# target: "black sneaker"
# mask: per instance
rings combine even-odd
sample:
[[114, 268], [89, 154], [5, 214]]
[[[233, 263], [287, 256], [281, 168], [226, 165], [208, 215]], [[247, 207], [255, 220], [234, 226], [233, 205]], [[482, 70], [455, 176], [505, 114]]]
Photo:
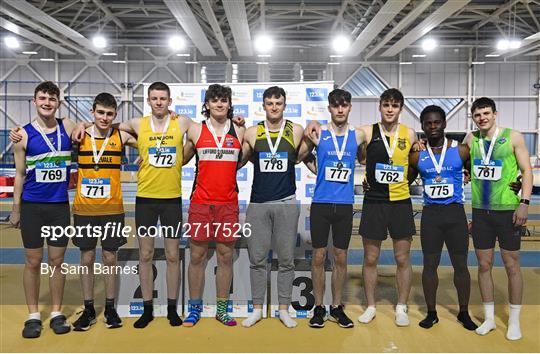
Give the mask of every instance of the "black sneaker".
[[106, 325], [106, 327], [112, 329], [122, 327], [122, 321], [117, 312], [115, 308], [106, 308], [104, 314], [105, 321]]
[[354, 324], [352, 320], [344, 313], [343, 309], [343, 305], [340, 305], [336, 307], [331, 306], [330, 309], [330, 313], [329, 320], [338, 323], [339, 326], [343, 328], [349, 328], [354, 327]]
[[90, 327], [92, 325], [96, 323], [96, 318], [95, 313], [90, 312], [86, 309], [84, 309], [81, 316], [73, 323], [73, 327], [74, 331], [87, 331]]
[[70, 332], [71, 328], [71, 325], [67, 322], [67, 318], [63, 315], [58, 315], [50, 320], [50, 326], [53, 330], [55, 334], [64, 334]]
[[34, 319], [30, 319], [24, 322], [24, 328], [22, 332], [22, 336], [25, 338], [36, 338], [40, 337], [41, 332], [42, 328], [42, 324], [41, 320]]
[[326, 321], [327, 317], [326, 310], [325, 306], [321, 305], [314, 307], [313, 316], [309, 322], [309, 326], [315, 328], [323, 328], [324, 326], [324, 322]]

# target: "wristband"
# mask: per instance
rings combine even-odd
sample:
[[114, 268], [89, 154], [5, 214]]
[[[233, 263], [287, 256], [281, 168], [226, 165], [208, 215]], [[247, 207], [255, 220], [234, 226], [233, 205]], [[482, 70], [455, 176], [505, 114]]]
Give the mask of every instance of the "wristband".
[[522, 204], [528, 205], [530, 204], [530, 200], [526, 199], [521, 199], [520, 202]]

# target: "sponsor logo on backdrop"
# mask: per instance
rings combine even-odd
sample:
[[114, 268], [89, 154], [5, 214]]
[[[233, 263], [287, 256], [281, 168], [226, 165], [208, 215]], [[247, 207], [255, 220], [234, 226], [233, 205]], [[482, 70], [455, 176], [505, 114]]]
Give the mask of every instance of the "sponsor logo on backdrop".
[[305, 195], [308, 199], [309, 198], [313, 197], [315, 186], [315, 184], [306, 184], [305, 187]]
[[327, 98], [328, 93], [328, 89], [324, 88], [306, 88], [306, 100], [309, 101], [325, 101]]
[[290, 87], [285, 89], [287, 101], [291, 101], [302, 100], [303, 90], [294, 87]]
[[284, 111], [284, 117], [288, 118], [292, 118], [301, 117], [302, 113], [302, 108], [301, 104], [287, 104]]
[[196, 93], [194, 92], [187, 92], [181, 91], [179, 94], [175, 99], [178, 101], [193, 101], [194, 97], [195, 99]]
[[248, 203], [247, 200], [239, 200], [239, 213], [242, 214], [246, 212], [247, 210]]
[[244, 167], [237, 171], [237, 181], [247, 181], [247, 168]]
[[249, 97], [249, 93], [245, 91], [243, 91], [233, 90], [232, 95], [232, 100], [235, 101], [245, 101]]
[[309, 115], [316, 116], [320, 116], [321, 114], [325, 114], [327, 111], [327, 107], [323, 106], [312, 106], [307, 110], [307, 114]]
[[253, 102], [263, 102], [263, 97], [264, 89], [253, 89]]
[[204, 102], [205, 101], [205, 97], [206, 89], [201, 89], [201, 102]]
[[263, 108], [262, 106], [258, 106], [255, 111], [254, 113], [256, 116], [265, 117], [266, 117], [266, 113]]
[[130, 315], [133, 315], [142, 314], [144, 309], [143, 302], [130, 302], [129, 311]]
[[295, 180], [297, 181], [301, 181], [301, 168], [295, 168]]
[[234, 108], [233, 113], [233, 115], [237, 116], [241, 116], [245, 118], [247, 118], [249, 115], [249, 106], [247, 105], [234, 105], [233, 108]]
[[196, 118], [197, 105], [176, 105], [175, 108], [175, 112], [180, 115], [184, 115], [188, 117], [193, 119]]
[[182, 170], [182, 180], [194, 180], [194, 176], [195, 170], [193, 167], [183, 167]]

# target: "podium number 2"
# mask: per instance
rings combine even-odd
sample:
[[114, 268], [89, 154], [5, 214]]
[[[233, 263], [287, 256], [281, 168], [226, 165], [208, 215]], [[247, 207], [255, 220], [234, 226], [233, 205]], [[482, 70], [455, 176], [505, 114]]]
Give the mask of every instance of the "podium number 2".
[[[142, 293], [142, 292], [140, 284], [136, 289], [134, 293], [133, 298], [143, 298]], [[153, 280], [154, 282], [157, 277], [157, 269], [154, 264], [152, 264]], [[158, 296], [158, 291], [154, 289], [152, 297], [155, 298], [159, 297]], [[139, 271], [139, 267], [137, 264], [137, 274]]]

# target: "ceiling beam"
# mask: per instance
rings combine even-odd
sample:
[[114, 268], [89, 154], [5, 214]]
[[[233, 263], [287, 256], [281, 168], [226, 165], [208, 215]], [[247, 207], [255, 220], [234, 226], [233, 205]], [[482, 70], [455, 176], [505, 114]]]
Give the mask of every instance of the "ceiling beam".
[[446, 19], [462, 8], [470, 2], [470, 0], [450, 0], [439, 7], [429, 16], [418, 25], [412, 29], [386, 51], [382, 53], [382, 56], [394, 56], [425, 35], [435, 28]]
[[231, 59], [231, 54], [228, 48], [228, 46], [225, 40], [222, 32], [216, 17], [209, 0], [198, 0], [203, 10], [217, 40], [220, 46], [222, 51], [227, 59]]
[[101, 51], [96, 49], [91, 42], [81, 34], [50, 16], [46, 13], [25, 1], [13, 0], [4, 0], [4, 2], [33, 19], [40, 22], [56, 32], [72, 40], [76, 43], [97, 54], [101, 54]]
[[514, 0], [510, 2], [499, 8], [490, 15], [485, 19], [474, 26], [473, 25], [472, 31], [475, 31], [479, 29], [485, 25], [490, 22], [492, 22], [495, 20], [503, 13], [522, 0]]
[[189, 6], [186, 0], [163, 0], [165, 4], [181, 26], [192, 42], [204, 56], [216, 56], [216, 52], [210, 43], [203, 30]]
[[0, 26], [13, 33], [19, 35], [32, 41], [35, 43], [42, 45], [60, 54], [67, 55], [74, 55], [75, 53], [68, 50], [48, 40], [13, 23], [3, 18], [0, 18]]
[[222, 0], [223, 6], [234, 40], [238, 55], [241, 56], [253, 56], [252, 40], [244, 1], [230, 0]]
[[356, 56], [360, 54], [381, 32], [395, 17], [411, 0], [389, 0], [384, 4], [358, 36], [352, 44], [347, 53], [348, 56]]
[[93, 0], [94, 4], [96, 4], [106, 15], [109, 18], [122, 30], [126, 30], [126, 26], [123, 24], [124, 23], [117, 18], [110, 10], [101, 0]]
[[402, 20], [388, 32], [382, 40], [376, 44], [366, 56], [366, 59], [372, 56], [391, 40], [395, 36], [404, 29], [417, 19], [435, 0], [425, 0], [419, 4], [414, 7]]
[[343, 0], [340, 8], [337, 15], [336, 16], [333, 25], [332, 23], [331, 31], [333, 31], [337, 28], [338, 24], [342, 22], [343, 20], [343, 15], [346, 9], [349, 4], [349, 0]]

